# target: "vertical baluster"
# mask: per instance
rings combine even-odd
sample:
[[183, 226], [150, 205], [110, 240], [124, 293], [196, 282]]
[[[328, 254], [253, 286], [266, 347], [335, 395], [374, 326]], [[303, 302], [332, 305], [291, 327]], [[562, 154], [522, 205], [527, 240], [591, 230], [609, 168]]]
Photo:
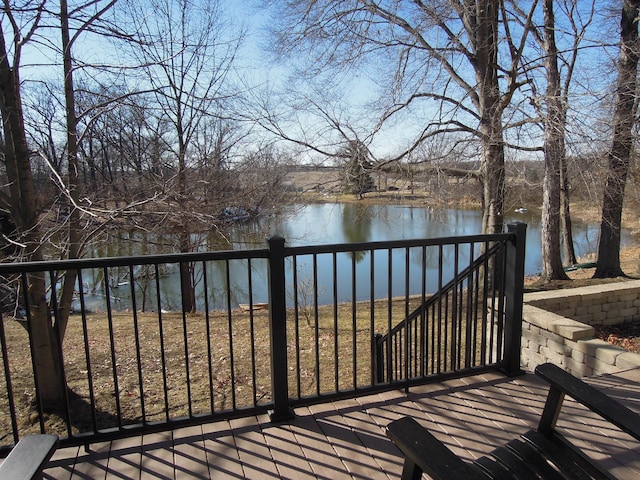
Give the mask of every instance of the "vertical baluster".
[[91, 416], [93, 432], [96, 433], [98, 429], [96, 413], [95, 394], [93, 380], [92, 366], [91, 361], [87, 318], [86, 313], [85, 295], [83, 285], [83, 277], [82, 270], [78, 270], [77, 275], [78, 283], [80, 287], [79, 296], [81, 315], [81, 320], [83, 336], [83, 340], [87, 378], [87, 384], [89, 392], [89, 399], [91, 411]]
[[405, 352], [404, 367], [404, 379], [409, 379], [412, 375], [412, 370], [414, 363], [414, 354], [415, 356], [414, 343], [413, 326], [415, 323], [411, 324], [409, 319], [410, 281], [410, 265], [409, 248], [405, 247], [404, 271], [405, 275], [404, 282], [404, 314], [406, 335], [404, 348]]
[[[483, 363], [492, 362], [494, 357], [493, 350], [495, 345], [494, 334], [495, 303], [496, 299], [490, 295], [489, 287], [491, 282], [490, 277], [490, 265], [488, 257], [484, 256], [483, 269], [483, 302], [485, 306], [483, 314], [483, 323], [482, 327], [483, 331], [482, 360]], [[489, 243], [485, 241], [484, 246], [485, 253], [489, 248]]]
[[211, 320], [209, 298], [209, 292], [207, 264], [204, 260], [202, 263], [203, 275], [203, 280], [205, 319], [206, 342], [207, 352], [208, 381], [209, 405], [210, 413], [214, 413], [215, 409], [213, 380], [214, 378], [212, 352], [212, 344], [211, 340], [212, 336], [211, 327]]
[[[443, 366], [443, 362], [446, 362], [446, 354], [443, 355], [443, 348], [446, 353], [446, 341], [443, 342], [443, 307], [442, 303], [443, 299], [442, 291], [443, 283], [443, 246], [439, 244], [438, 249], [438, 296], [437, 307], [438, 311], [437, 316], [437, 352], [436, 373], [440, 373]], [[446, 334], [446, 324], [445, 326], [445, 336]]]
[[232, 408], [235, 410], [237, 406], [236, 391], [235, 366], [234, 343], [234, 334], [232, 310], [231, 291], [230, 266], [229, 258], [225, 262], [226, 301], [227, 319], [228, 339], [229, 355], [230, 381]]
[[132, 306], [134, 332], [134, 336], [136, 356], [136, 362], [138, 378], [141, 415], [143, 423], [146, 423], [146, 413], [144, 397], [145, 397], [141, 358], [141, 351], [138, 313], [137, 308], [135, 285], [135, 277], [133, 269], [133, 265], [129, 265], [130, 291]]
[[424, 376], [427, 374], [426, 370], [427, 366], [428, 338], [427, 334], [428, 330], [427, 322], [428, 316], [428, 309], [424, 307], [426, 301], [427, 291], [427, 251], [426, 246], [421, 246], [421, 287], [420, 300], [422, 307], [420, 313], [420, 363], [419, 375]]
[[453, 276], [454, 284], [452, 290], [451, 311], [451, 315], [446, 323], [451, 325], [451, 337], [450, 353], [451, 369], [455, 370], [459, 368], [460, 353], [459, 340], [459, 311], [458, 307], [459, 295], [459, 256], [459, 246], [456, 242], [453, 246], [454, 251], [453, 272]]
[[371, 338], [371, 384], [383, 383], [385, 379], [384, 370], [384, 347], [380, 340], [383, 335], [376, 331], [375, 306], [375, 249], [369, 250], [370, 256], [369, 272], [370, 276], [369, 300], [370, 318], [369, 318]]
[[333, 358], [334, 370], [334, 391], [338, 392], [340, 388], [339, 383], [339, 376], [340, 374], [339, 369], [340, 365], [339, 356], [339, 336], [338, 313], [338, 300], [337, 271], [337, 253], [333, 251], [332, 256], [332, 302], [333, 326], [333, 346], [334, 354]]
[[352, 382], [352, 388], [354, 389], [358, 387], [357, 374], [358, 364], [357, 359], [358, 355], [357, 342], [357, 302], [356, 304], [357, 296], [357, 275], [356, 268], [357, 270], [356, 253], [362, 253], [360, 252], [353, 252], [351, 259], [351, 276], [352, 282], [351, 296], [352, 302], [351, 309], [352, 331], [352, 343], [351, 347], [352, 363], [352, 371], [353, 375]]
[[67, 386], [66, 375], [62, 345], [62, 340], [60, 315], [60, 311], [58, 303], [57, 277], [57, 272], [49, 271], [50, 279], [51, 293], [49, 311], [53, 316], [54, 326], [54, 340], [56, 343], [57, 362], [58, 360], [61, 374], [60, 386], [63, 392], [64, 402], [64, 417], [68, 438], [73, 435], [71, 420], [71, 414], [69, 400], [69, 392]]
[[387, 333], [388, 344], [387, 349], [387, 368], [388, 376], [387, 380], [390, 382], [396, 380], [397, 376], [396, 367], [397, 369], [397, 353], [392, 357], [392, 352], [397, 352], [397, 348], [393, 348], [392, 342], [393, 315], [392, 308], [393, 304], [392, 281], [393, 264], [392, 253], [393, 253], [390, 247], [387, 251]]
[[163, 391], [164, 409], [165, 421], [169, 421], [170, 417], [170, 411], [168, 391], [169, 392], [167, 373], [167, 367], [166, 350], [164, 334], [163, 303], [162, 305], [160, 282], [160, 273], [158, 264], [154, 264], [154, 272], [156, 287], [156, 298], [158, 317], [159, 338], [162, 370]]
[[248, 270], [247, 271], [248, 292], [250, 304], [249, 316], [250, 326], [250, 344], [251, 366], [252, 366], [251, 373], [253, 406], [257, 406], [257, 395], [256, 360], [255, 337], [255, 318], [253, 306], [253, 289], [252, 266], [250, 257], [247, 261]]
[[111, 290], [109, 277], [107, 267], [104, 267], [105, 289], [107, 313], [107, 318], [109, 334], [109, 341], [111, 360], [112, 373], [114, 389], [114, 394], [118, 427], [122, 429], [122, 413], [120, 401], [119, 381], [117, 367], [117, 355], [115, 347], [115, 341], [113, 319], [113, 314], [111, 300]]
[[317, 254], [314, 253], [312, 262], [313, 274], [313, 285], [314, 307], [314, 341], [316, 388], [316, 394], [320, 395], [321, 391], [320, 378], [321, 373], [320, 370], [319, 334], [319, 330], [318, 291], [318, 267]]
[[[299, 296], [298, 259], [296, 254], [292, 258], [293, 292], [294, 314], [295, 355], [295, 359], [296, 383], [296, 397], [300, 398], [302, 394], [301, 378], [300, 371], [301, 371], [300, 364], [301, 360], [300, 331]], [[309, 305], [304, 305], [305, 310]], [[308, 302], [307, 297], [304, 302]]]
[[[191, 390], [191, 375], [190, 368], [189, 349], [188, 330], [187, 313], [185, 308], [182, 308], [182, 319], [183, 341], [184, 363], [186, 383], [187, 397], [188, 416], [193, 418], [193, 408]], [[184, 285], [183, 276], [192, 274], [190, 272], [191, 269], [190, 264], [185, 263], [181, 264], [180, 273], [180, 286]], [[192, 293], [190, 292], [186, 292], [181, 289], [183, 295]], [[187, 265], [187, 268], [184, 268], [183, 265]], [[183, 300], [183, 306], [184, 304], [184, 298]]]

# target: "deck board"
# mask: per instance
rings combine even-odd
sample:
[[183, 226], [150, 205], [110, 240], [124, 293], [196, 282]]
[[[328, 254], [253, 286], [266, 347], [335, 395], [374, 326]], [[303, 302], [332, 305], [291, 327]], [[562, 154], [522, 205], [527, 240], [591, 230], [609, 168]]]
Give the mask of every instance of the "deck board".
[[81, 447], [69, 447], [64, 449], [58, 449], [52, 457], [49, 463], [50, 467], [46, 471], [47, 478], [53, 478], [61, 480], [69, 480], [73, 472], [75, 466], [75, 462], [79, 455]]
[[263, 425], [263, 433], [267, 447], [269, 448], [279, 473], [280, 478], [292, 479], [311, 480], [316, 478], [306, 457], [300, 445], [298, 444], [294, 435], [288, 426], [284, 425], [281, 426]]
[[[261, 430], [261, 420], [257, 417], [245, 417], [231, 420], [230, 423], [245, 478], [252, 478], [275, 479], [280, 478], [276, 463], [275, 462]], [[263, 418], [262, 422], [268, 421]]]
[[290, 426], [291, 431], [295, 440], [300, 447], [307, 462], [309, 463], [311, 471], [317, 478], [324, 479], [338, 478], [346, 472], [346, 467], [334, 449], [332, 444], [328, 442], [326, 437], [317, 421], [308, 407], [302, 407], [296, 410], [296, 417], [293, 421]]
[[384, 474], [375, 461], [367, 453], [359, 438], [347, 424], [343, 417], [344, 413], [352, 409], [354, 405], [349, 405], [349, 400], [330, 404], [314, 405], [310, 407], [310, 411], [316, 418], [321, 417], [317, 421], [322, 432], [336, 454], [341, 460], [346, 470], [347, 478], [384, 478]]
[[209, 480], [210, 476], [208, 463], [204, 443], [203, 431], [201, 426], [193, 426], [173, 431], [174, 443], [173, 451], [174, 455], [175, 475], [180, 477], [178, 478]]
[[92, 444], [89, 452], [83, 452], [83, 455], [78, 457], [75, 467], [71, 476], [71, 480], [76, 480], [89, 478], [94, 479], [102, 479], [106, 478], [108, 464], [111, 448], [111, 442], [103, 442]]
[[153, 479], [168, 480], [174, 480], [174, 474], [173, 437], [173, 432], [162, 432], [158, 433], [147, 434], [142, 436], [141, 472], [140, 475], [141, 480]]
[[244, 476], [237, 449], [230, 423], [226, 419], [218, 422], [205, 424], [202, 426], [205, 451], [207, 460], [210, 470], [210, 477], [217, 480], [219, 479], [223, 480], [244, 478]]
[[137, 436], [114, 440], [111, 443], [110, 457], [108, 463], [108, 468], [106, 476], [106, 480], [112, 480], [125, 478], [133, 480], [139, 480], [140, 476], [140, 467], [142, 452], [142, 436]]
[[[248, 479], [354, 479], [387, 480], [400, 478], [403, 459], [396, 448], [385, 436], [384, 428], [390, 422], [404, 415], [411, 415], [430, 428], [433, 433], [463, 458], [471, 460], [490, 452], [493, 448], [536, 426], [547, 391], [543, 381], [531, 374], [512, 378], [493, 373], [412, 388], [409, 393], [395, 391], [297, 408], [292, 422], [271, 424], [266, 415], [219, 421], [192, 427], [90, 445], [88, 450], [78, 447], [58, 449], [45, 472], [45, 479], [206, 479], [211, 480]], [[640, 443], [568, 399], [559, 422], [573, 441], [622, 479], [640, 479]], [[640, 411], [640, 372], [637, 380], [620, 384], [612, 377], [594, 379], [594, 383]]]

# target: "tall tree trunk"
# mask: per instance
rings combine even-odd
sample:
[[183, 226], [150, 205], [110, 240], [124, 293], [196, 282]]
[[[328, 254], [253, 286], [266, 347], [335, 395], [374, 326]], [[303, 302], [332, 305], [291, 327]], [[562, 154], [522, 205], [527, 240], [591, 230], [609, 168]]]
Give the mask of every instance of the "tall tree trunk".
[[504, 145], [500, 88], [497, 67], [498, 63], [498, 2], [490, 1], [483, 1], [473, 7], [477, 25], [475, 29], [474, 48], [476, 57], [475, 72], [478, 83], [478, 104], [480, 115], [480, 130], [482, 146], [482, 162], [481, 173], [483, 188], [483, 233], [498, 233], [503, 230], [504, 220], [504, 194], [505, 190], [504, 153]]
[[577, 262], [573, 239], [572, 224], [570, 210], [570, 188], [567, 169], [567, 164], [566, 153], [562, 160], [561, 169], [561, 212], [562, 242], [564, 250], [564, 262], [570, 265], [575, 265]]
[[620, 240], [622, 213], [624, 194], [633, 146], [632, 132], [637, 108], [635, 101], [637, 78], [639, 45], [637, 20], [639, 12], [640, 0], [624, 0], [621, 18], [621, 44], [619, 58], [619, 67], [614, 118], [612, 143], [608, 156], [609, 167], [604, 192], [597, 265], [594, 278], [614, 277], [623, 275], [620, 265]]
[[561, 279], [569, 279], [563, 269], [560, 244], [560, 228], [561, 166], [565, 151], [563, 114], [564, 108], [561, 90], [560, 74], [558, 68], [558, 52], [555, 40], [555, 23], [553, 9], [553, 0], [544, 0], [543, 6], [544, 16], [544, 34], [545, 66], [547, 77], [544, 156], [545, 160], [545, 173], [543, 185], [543, 201], [541, 230], [542, 258], [542, 268], [541, 279], [545, 281]]
[[[73, 79], [73, 67], [67, 3], [67, 0], [60, 0], [60, 15], [62, 43], [65, 104], [67, 139], [67, 158], [68, 162], [67, 179], [69, 217], [68, 218], [68, 236], [67, 259], [76, 259], [80, 257], [81, 245], [80, 213], [77, 207], [79, 203], [78, 184], [79, 169], [78, 162], [78, 146], [77, 123], [75, 108], [75, 95]], [[76, 270], [67, 270], [64, 279], [57, 318], [62, 339], [64, 337], [70, 312], [77, 274]]]
[[[20, 89], [19, 70], [18, 65], [11, 66], [8, 59], [4, 33], [0, 24], [0, 110], [2, 118], [5, 147], [4, 158], [10, 189], [12, 216], [21, 236], [21, 241], [25, 246], [25, 256], [32, 261], [42, 261], [43, 257], [36, 205], [36, 192], [30, 162], [30, 152], [27, 145]], [[55, 330], [50, 318], [46, 294], [46, 283], [43, 275], [31, 274], [28, 278], [28, 292], [30, 309], [28, 313], [28, 326], [33, 343], [33, 352], [39, 398], [44, 408], [48, 410], [54, 410], [64, 405], [65, 395], [65, 387], [62, 374], [60, 347]]]
[[483, 157], [481, 169], [481, 179], [483, 187], [483, 220], [482, 229], [483, 233], [498, 233], [502, 232], [504, 225], [504, 204], [505, 182], [504, 159], [504, 145], [502, 142], [502, 130], [500, 124], [499, 130], [487, 133], [487, 135], [497, 136], [499, 139], [496, 143], [487, 142], [483, 142]]
[[[194, 270], [195, 266], [193, 262], [181, 262], [179, 266], [180, 268], [180, 278], [182, 305], [182, 309], [183, 313], [196, 313], [196, 302], [195, 287]], [[189, 228], [185, 224], [179, 234], [179, 246], [181, 253], [187, 253], [192, 251]]]
[[[187, 173], [186, 163], [187, 149], [186, 135], [183, 126], [184, 119], [182, 115], [181, 105], [178, 101], [177, 110], [177, 121], [176, 121], [178, 141], [178, 203], [184, 210], [188, 210]], [[184, 262], [180, 264], [180, 279], [181, 285], [182, 307], [183, 313], [194, 313], [196, 309], [195, 283], [193, 274], [194, 270], [194, 266], [193, 262]], [[181, 253], [186, 253], [191, 252], [193, 248], [191, 240], [191, 229], [188, 223], [183, 221], [178, 228], [180, 229], [178, 236], [179, 249]]]

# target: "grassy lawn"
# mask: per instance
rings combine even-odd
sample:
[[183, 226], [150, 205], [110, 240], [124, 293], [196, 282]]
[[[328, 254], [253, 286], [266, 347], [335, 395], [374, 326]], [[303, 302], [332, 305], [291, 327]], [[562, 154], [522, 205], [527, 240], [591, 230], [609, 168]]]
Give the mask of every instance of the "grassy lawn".
[[[87, 314], [85, 336], [82, 316], [71, 316], [64, 344], [64, 364], [70, 395], [71, 423], [74, 433], [93, 430], [91, 403], [95, 405], [97, 427], [104, 428], [119, 425], [117, 415], [119, 410], [123, 424], [162, 420], [269, 403], [271, 398], [269, 316], [266, 310], [251, 312], [235, 309], [229, 313], [221, 311], [183, 316], [179, 313], [114, 313], [110, 321], [105, 312]], [[388, 332], [390, 315], [394, 326], [419, 304], [419, 298], [411, 298], [408, 304], [404, 298], [391, 301], [376, 301], [372, 313], [370, 301], [320, 307], [317, 314], [309, 309], [300, 309], [297, 322], [294, 310], [289, 312], [287, 320], [289, 385], [289, 396], [296, 398], [364, 386], [371, 383], [372, 334]], [[39, 429], [27, 332], [20, 322], [5, 317], [4, 324], [8, 347], [9, 365], [19, 426], [22, 435]], [[3, 370], [0, 382], [0, 413], [4, 443], [11, 443], [9, 407]], [[47, 414], [47, 428], [66, 435], [65, 421], [57, 414]]]

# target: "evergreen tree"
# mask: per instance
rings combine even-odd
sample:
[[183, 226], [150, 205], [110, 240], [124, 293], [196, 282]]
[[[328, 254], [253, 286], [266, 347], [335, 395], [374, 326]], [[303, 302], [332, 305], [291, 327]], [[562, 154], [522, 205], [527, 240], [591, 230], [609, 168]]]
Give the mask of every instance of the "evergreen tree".
[[351, 140], [346, 146], [341, 156], [345, 161], [343, 168], [343, 181], [344, 191], [348, 193], [352, 193], [362, 199], [365, 193], [370, 192], [375, 190], [375, 182], [372, 175], [373, 168], [368, 148], [360, 140]]

